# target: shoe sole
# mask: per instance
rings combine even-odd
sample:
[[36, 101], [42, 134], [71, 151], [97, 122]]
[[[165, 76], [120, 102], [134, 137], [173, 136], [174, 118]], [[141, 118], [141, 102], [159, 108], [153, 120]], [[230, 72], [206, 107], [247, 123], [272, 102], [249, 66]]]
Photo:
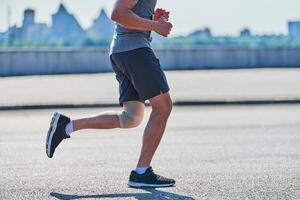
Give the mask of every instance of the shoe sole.
[[163, 184], [153, 184], [139, 183], [131, 181], [129, 181], [128, 184], [131, 187], [137, 188], [148, 187], [152, 188], [167, 187], [171, 187], [175, 185], [175, 183]]
[[51, 122], [49, 130], [47, 135], [46, 144], [46, 153], [49, 158], [51, 158], [54, 156], [52, 155], [53, 156], [50, 155], [51, 149], [51, 145], [53, 136], [56, 130], [58, 121], [60, 117], [60, 114], [56, 112], [53, 116]]

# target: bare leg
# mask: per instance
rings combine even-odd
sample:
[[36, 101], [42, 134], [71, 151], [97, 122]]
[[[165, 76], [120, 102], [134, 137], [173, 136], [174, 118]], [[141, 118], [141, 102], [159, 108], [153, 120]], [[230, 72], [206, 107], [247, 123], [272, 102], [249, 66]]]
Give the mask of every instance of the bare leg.
[[107, 129], [120, 128], [120, 124], [118, 114], [117, 112], [110, 111], [112, 112], [104, 112], [98, 115], [84, 118], [75, 120], [73, 120], [73, 125], [74, 131], [77, 131], [83, 129]]
[[105, 112], [95, 116], [87, 117], [75, 120], [73, 120], [73, 130], [76, 131], [83, 129], [102, 129], [125, 128], [132, 128], [138, 126], [141, 122], [143, 118], [144, 112], [144, 103], [137, 101], [129, 101], [123, 103], [123, 111], [118, 113], [113, 111]]
[[169, 93], [164, 93], [166, 94], [161, 94], [149, 100], [152, 106], [152, 111], [149, 120], [145, 129], [143, 139], [143, 143], [139, 160], [137, 166], [140, 167], [150, 166], [151, 161], [164, 133], [168, 118], [171, 112], [172, 108], [172, 102]]

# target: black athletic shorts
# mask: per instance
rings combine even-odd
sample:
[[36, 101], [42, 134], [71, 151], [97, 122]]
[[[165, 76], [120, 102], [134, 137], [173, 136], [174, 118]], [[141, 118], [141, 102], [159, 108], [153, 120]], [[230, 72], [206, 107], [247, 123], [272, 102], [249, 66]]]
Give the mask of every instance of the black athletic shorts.
[[132, 101], [139, 101], [143, 102], [162, 93], [165, 93], [169, 91], [169, 88], [166, 77], [160, 65], [159, 60], [155, 55], [151, 48], [141, 48], [133, 50], [119, 53], [113, 53], [110, 57], [112, 67], [116, 75], [116, 78], [119, 83], [119, 91], [120, 95], [119, 100], [120, 105], [123, 105], [123, 102]]

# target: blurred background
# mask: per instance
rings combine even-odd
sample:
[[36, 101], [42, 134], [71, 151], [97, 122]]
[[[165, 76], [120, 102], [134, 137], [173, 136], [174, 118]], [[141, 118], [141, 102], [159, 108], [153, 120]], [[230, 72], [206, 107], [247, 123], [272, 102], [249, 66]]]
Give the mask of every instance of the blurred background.
[[[168, 77], [174, 96], [174, 100], [178, 102], [217, 102], [274, 101], [297, 102], [300, 98], [299, 82], [300, 78], [300, 4], [298, 0], [279, 0], [275, 3], [270, 0], [229, 0], [225, 2], [201, 0], [177, 1], [166, 0], [158, 2], [157, 7], [165, 8], [170, 11], [170, 21], [175, 25], [169, 38], [165, 38], [153, 33], [153, 40], [152, 45], [163, 68], [168, 71]], [[1, 0], [0, 13], [0, 76], [5, 77], [0, 79], [0, 88], [3, 92], [0, 103], [3, 106], [80, 104], [96, 105], [104, 103], [110, 105], [117, 103], [118, 95], [118, 88], [117, 83], [114, 79], [109, 59], [109, 49], [115, 25], [110, 16], [113, 6], [113, 2], [109, 0], [89, 0], [85, 1], [73, 0], [46, 0], [42, 1], [34, 0], [23, 1], [19, 0]], [[25, 76], [23, 75], [44, 75], [42, 76]], [[56, 76], [63, 73], [66, 76]], [[54, 93], [58, 95], [48, 95]]]
[[45, 154], [45, 138], [53, 112], [58, 111], [74, 119], [108, 110], [118, 110], [118, 84], [112, 71], [109, 59], [109, 45], [113, 36], [114, 24], [110, 18], [114, 0], [0, 0], [0, 199], [151, 199], [275, 199], [300, 199], [300, 137], [300, 0], [294, 0], [158, 0], [158, 7], [169, 9], [174, 28], [170, 37], [166, 38], [153, 34], [152, 46], [167, 76], [174, 105], [166, 134], [151, 166], [176, 180], [176, 187], [156, 190], [135, 190], [126, 186], [129, 171], [134, 167], [141, 144], [142, 133], [151, 110], [147, 106], [142, 126], [132, 130], [88, 130], [86, 134], [75, 134], [58, 148], [54, 159], [48, 159]]
[[[258, 1], [260, 0], [247, 1], [229, 0], [225, 2], [200, 0], [178, 1], [165, 0], [158, 2], [157, 7], [162, 7], [171, 11], [170, 21], [175, 25], [170, 38], [164, 38], [154, 34], [152, 44], [165, 69], [186, 69], [237, 68], [279, 67], [296, 67], [300, 66], [300, 5], [298, 0], [279, 0], [275, 2], [268, 0]], [[0, 13], [0, 76], [43, 74], [107, 72], [111, 70], [108, 55], [109, 44], [113, 36], [114, 24], [110, 19], [113, 2], [106, 0], [101, 1], [93, 0], [81, 1], [63, 0], [47, 0], [43, 1], [33, 0], [26, 1], [14, 0], [1, 0]]]

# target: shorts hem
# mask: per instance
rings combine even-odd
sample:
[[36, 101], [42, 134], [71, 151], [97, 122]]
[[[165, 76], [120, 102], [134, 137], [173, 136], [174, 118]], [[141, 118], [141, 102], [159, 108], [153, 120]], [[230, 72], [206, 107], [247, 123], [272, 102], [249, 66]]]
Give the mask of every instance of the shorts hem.
[[147, 96], [143, 98], [144, 101], [148, 100], [161, 94], [164, 94], [169, 92], [170, 91], [169, 87], [168, 89], [160, 90], [159, 91]]
[[127, 99], [125, 100], [119, 101], [119, 104], [122, 108], [123, 106], [124, 101], [125, 102], [132, 101], [138, 101], [142, 103], [145, 103], [145, 101], [141, 99]]

